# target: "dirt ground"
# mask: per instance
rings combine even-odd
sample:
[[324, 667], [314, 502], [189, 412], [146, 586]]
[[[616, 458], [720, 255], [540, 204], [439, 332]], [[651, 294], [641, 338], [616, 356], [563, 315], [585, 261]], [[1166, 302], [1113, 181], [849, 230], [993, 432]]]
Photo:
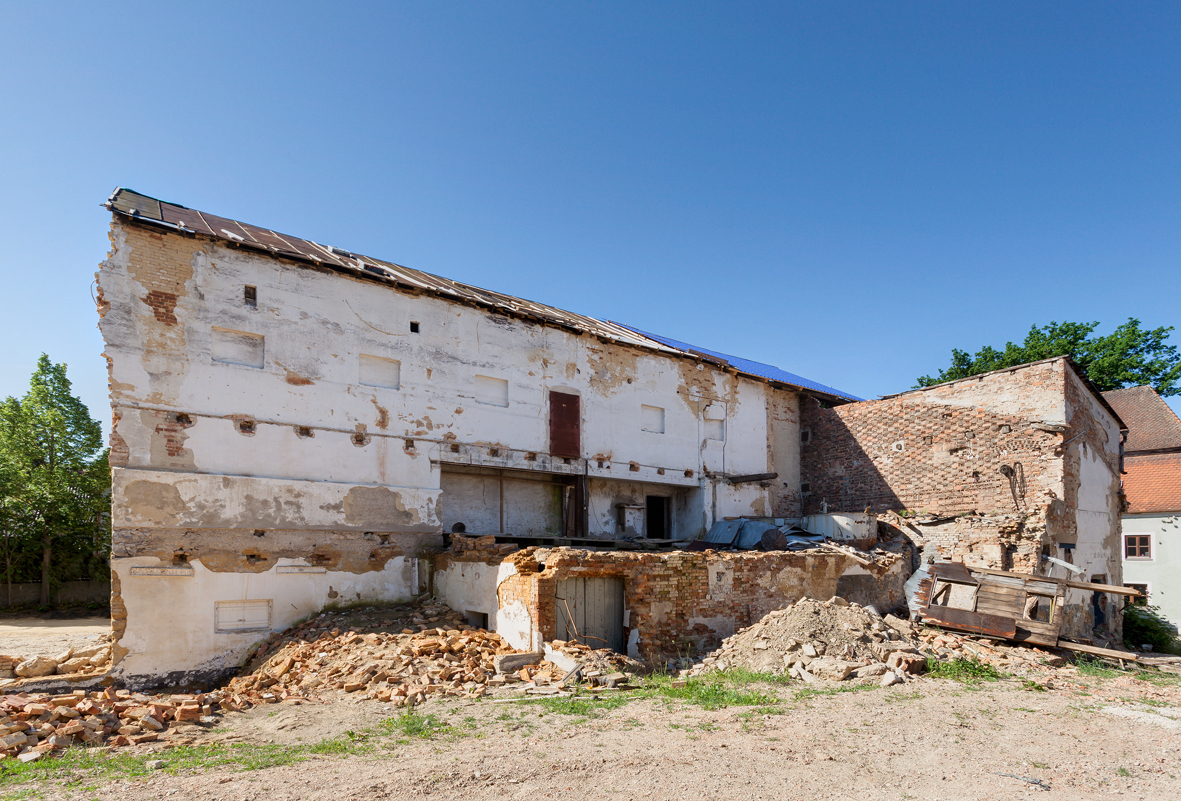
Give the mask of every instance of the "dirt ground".
[[93, 617], [70, 619], [50, 619], [33, 617], [0, 618], [0, 654], [30, 657], [38, 655], [51, 656], [62, 652], [69, 648], [79, 648], [96, 643], [99, 637], [110, 632], [111, 624], [109, 617]]
[[342, 693], [324, 703], [262, 706], [206, 729], [193, 728], [193, 743], [276, 743], [293, 748], [335, 738], [354, 744], [354, 753], [253, 770], [187, 763], [182, 748], [155, 753], [165, 766], [142, 776], [57, 773], [38, 782], [0, 785], [10, 798], [113, 799], [171, 798], [223, 800], [396, 798], [531, 799], [561, 798], [670, 799], [724, 796], [728, 799], [921, 799], [1090, 798], [1166, 799], [1181, 798], [1181, 684], [1069, 674], [1036, 691], [1017, 678], [971, 685], [944, 679], [919, 678], [894, 687], [809, 694], [801, 683], [743, 686], [779, 697], [779, 703], [713, 709], [649, 693], [622, 694], [590, 714], [565, 714], [562, 701], [433, 700], [411, 713], [421, 732], [383, 729], [380, 722], [405, 714], [385, 704]]

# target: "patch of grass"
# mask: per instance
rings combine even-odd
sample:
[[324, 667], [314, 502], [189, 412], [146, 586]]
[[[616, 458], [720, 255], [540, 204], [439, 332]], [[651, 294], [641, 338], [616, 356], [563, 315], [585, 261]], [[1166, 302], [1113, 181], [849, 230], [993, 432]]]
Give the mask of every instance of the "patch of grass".
[[861, 685], [848, 685], [842, 684], [830, 687], [822, 687], [808, 686], [795, 691], [793, 694], [793, 701], [805, 701], [816, 697], [837, 695], [838, 694], [858, 692], [868, 690], [877, 689], [876, 685], [869, 684]]
[[777, 695], [759, 690], [745, 689], [747, 685], [757, 680], [751, 677], [764, 675], [746, 671], [732, 675], [728, 673], [713, 673], [699, 678], [678, 679], [665, 675], [648, 676], [643, 687], [636, 693], [641, 697], [659, 697], [694, 704], [708, 710], [713, 710], [734, 706], [751, 706], [774, 707], [782, 702]]
[[1132, 775], [1130, 771], [1123, 767], [1119, 767], [1117, 771], [1117, 775], [1124, 777], [1131, 777]]
[[[0, 767], [0, 788], [32, 782], [40, 783], [67, 780], [84, 774], [88, 780], [109, 780], [145, 777], [152, 773], [145, 765], [150, 759], [163, 759], [166, 763], [162, 771], [172, 774], [220, 769], [225, 770], [250, 771], [298, 763], [311, 758], [366, 753], [373, 747], [363, 737], [356, 736], [322, 741], [312, 745], [242, 744], [193, 746], [181, 746], [160, 754], [103, 753], [92, 749], [70, 748], [59, 757], [27, 763], [6, 760]], [[27, 787], [7, 796], [15, 799], [27, 795]]]
[[917, 700], [923, 697], [921, 692], [916, 691], [911, 693], [894, 692], [886, 695], [884, 700], [891, 703], [896, 703]]
[[400, 715], [381, 721], [380, 728], [387, 734], [395, 735], [399, 734], [408, 739], [432, 739], [439, 736], [460, 737], [472, 734], [475, 728], [475, 719], [471, 718], [461, 726], [452, 725], [433, 714], [424, 715], [413, 711], [406, 711]]
[[1021, 689], [1026, 691], [1039, 692], [1043, 692], [1047, 691], [1047, 687], [1034, 681], [1027, 679], [1022, 679], [1022, 684]]
[[1002, 673], [989, 664], [973, 659], [960, 659], [941, 661], [934, 659], [928, 659], [927, 666], [928, 677], [937, 678], [945, 678], [968, 684], [974, 684], [984, 681], [996, 681], [1004, 677]]
[[1122, 671], [1109, 666], [1101, 660], [1096, 659], [1084, 654], [1079, 654], [1075, 660], [1075, 665], [1081, 675], [1099, 678], [1114, 678], [1122, 675]]
[[575, 696], [556, 698], [543, 698], [532, 701], [523, 701], [527, 703], [534, 703], [550, 712], [568, 715], [582, 716], [588, 718], [596, 717], [599, 713], [624, 706], [630, 699], [627, 695], [618, 694], [603, 696]]

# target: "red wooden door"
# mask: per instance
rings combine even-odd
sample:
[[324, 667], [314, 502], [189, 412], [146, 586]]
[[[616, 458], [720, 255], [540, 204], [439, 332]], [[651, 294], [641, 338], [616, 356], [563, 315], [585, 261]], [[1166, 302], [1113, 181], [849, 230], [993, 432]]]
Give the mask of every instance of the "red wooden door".
[[550, 403], [550, 452], [553, 456], [567, 458], [581, 458], [580, 427], [580, 396], [551, 391], [549, 395]]

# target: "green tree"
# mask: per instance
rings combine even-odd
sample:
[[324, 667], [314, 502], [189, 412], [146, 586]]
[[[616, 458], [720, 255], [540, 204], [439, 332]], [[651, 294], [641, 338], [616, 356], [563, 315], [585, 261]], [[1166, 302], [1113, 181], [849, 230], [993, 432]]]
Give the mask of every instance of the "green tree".
[[43, 353], [32, 376], [28, 393], [23, 398], [9, 397], [0, 404], [0, 525], [4, 528], [5, 566], [7, 581], [11, 585], [14, 561], [39, 551], [42, 605], [49, 603], [51, 583], [67, 558], [92, 557], [101, 546], [109, 516], [110, 475], [100, 422], [91, 418], [88, 409], [72, 392], [64, 364], [54, 364]]
[[1181, 359], [1176, 346], [1167, 344], [1169, 334], [1174, 330], [1172, 326], [1143, 330], [1138, 319], [1130, 318], [1109, 335], [1096, 337], [1093, 333], [1100, 323], [1053, 322], [1041, 328], [1032, 326], [1023, 343], [1008, 342], [1002, 351], [986, 345], [973, 355], [958, 349], [952, 349], [951, 365], [936, 376], [925, 375], [917, 378], [917, 386], [924, 387], [1057, 356], [1068, 355], [1103, 392], [1130, 386], [1152, 385], [1162, 397], [1181, 393]]

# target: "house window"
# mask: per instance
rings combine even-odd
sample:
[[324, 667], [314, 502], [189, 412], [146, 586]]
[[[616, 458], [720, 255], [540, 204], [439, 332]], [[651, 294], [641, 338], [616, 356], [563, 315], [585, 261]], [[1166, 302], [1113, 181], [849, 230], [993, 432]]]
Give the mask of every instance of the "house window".
[[255, 286], [246, 285], [244, 288], [244, 299], [245, 305], [253, 308], [257, 308], [257, 290]]
[[1141, 597], [1132, 598], [1132, 603], [1136, 605], [1148, 605], [1148, 584], [1144, 583], [1125, 583], [1125, 587], [1139, 591], [1141, 593]]
[[1150, 535], [1125, 535], [1125, 559], [1151, 559], [1150, 539]]

